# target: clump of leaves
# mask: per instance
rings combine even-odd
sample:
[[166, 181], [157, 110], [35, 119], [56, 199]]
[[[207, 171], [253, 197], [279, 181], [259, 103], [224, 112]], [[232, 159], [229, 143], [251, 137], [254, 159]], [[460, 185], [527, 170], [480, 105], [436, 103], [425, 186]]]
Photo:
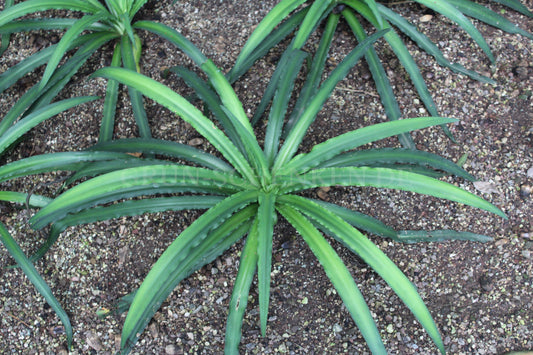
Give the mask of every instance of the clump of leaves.
[[[366, 0], [282, 0], [269, 12], [256, 28], [246, 43], [228, 77], [230, 81], [236, 80], [248, 70], [255, 60], [263, 56], [271, 48], [296, 30], [288, 50], [281, 58], [278, 65], [279, 73], [292, 63], [286, 58], [296, 49], [302, 49], [310, 35], [323, 21], [330, 22], [333, 17], [341, 16], [349, 26], [358, 42], [367, 38], [367, 30], [360, 18], [365, 20], [378, 30], [391, 29], [383, 37], [408, 74], [421, 99], [431, 116], [439, 116], [438, 110], [425, 83], [418, 66], [408, 50], [398, 31], [410, 38], [423, 50], [434, 57], [439, 64], [448, 68], [457, 73], [463, 74], [479, 81], [496, 84], [493, 80], [468, 69], [457, 63], [451, 63], [436, 45], [413, 24], [393, 10], [399, 2]], [[418, 3], [450, 19], [470, 35], [488, 57], [491, 62], [495, 60], [490, 48], [482, 35], [472, 23], [469, 17], [513, 34], [519, 34], [533, 40], [533, 34], [522, 29], [501, 15], [480, 4], [467, 0], [444, 0], [440, 1], [422, 0], [414, 0]], [[365, 57], [388, 118], [394, 120], [401, 118], [401, 112], [385, 70], [374, 48], [370, 48]], [[517, 0], [494, 0], [529, 17], [533, 17], [532, 13]], [[403, 134], [398, 137], [405, 148], [415, 149], [414, 143], [408, 134]], [[332, 36], [331, 28], [326, 25], [322, 37]], [[272, 91], [264, 96], [265, 105], [275, 95]], [[276, 75], [270, 83], [274, 87], [280, 77]], [[448, 136], [453, 139], [451, 134], [444, 125], [443, 127]], [[304, 3], [309, 5], [293, 13]]]
[[[6, 142], [12, 143], [42, 121], [67, 108], [79, 104], [76, 100], [63, 101], [54, 109], [44, 113], [40, 110], [48, 106], [88, 59], [92, 55], [110, 41], [118, 41], [112, 55], [111, 66], [121, 66], [139, 72], [141, 56], [141, 40], [137, 34], [138, 30], [158, 31], [162, 34], [171, 30], [167, 26], [150, 21], [135, 21], [134, 17], [148, 0], [107, 0], [103, 2], [95, 0], [27, 0], [14, 5], [9, 0], [0, 15], [0, 33], [2, 37], [2, 51], [9, 43], [9, 34], [37, 30], [66, 30], [58, 43], [45, 48], [18, 63], [0, 75], [0, 94], [12, 86], [25, 75], [46, 63], [42, 79], [25, 93], [4, 116], [0, 122], [0, 136]], [[113, 137], [114, 120], [119, 89], [117, 81], [109, 80], [107, 86], [99, 137], [99, 141], [104, 142], [110, 141]], [[130, 87], [129, 94], [140, 137], [151, 138], [151, 132], [143, 103], [142, 94]], [[67, 10], [84, 13], [81, 18], [67, 18], [45, 17], [19, 20], [22, 16], [49, 10]], [[183, 40], [181, 34], [176, 34], [174, 43], [180, 47]]]
[[[129, 69], [112, 67], [99, 70], [95, 75], [125, 84], [173, 111], [190, 124], [221, 154], [226, 161], [206, 153], [186, 155], [176, 143], [144, 139], [115, 141], [97, 145], [92, 151], [63, 154], [71, 160], [57, 160], [53, 167], [49, 155], [27, 158], [0, 168], [0, 180], [53, 169], [77, 170], [71, 181], [83, 176], [99, 175], [72, 187], [41, 208], [29, 221], [34, 229], [40, 229], [51, 224], [50, 236], [41, 250], [46, 251], [60, 232], [69, 226], [122, 216], [167, 210], [202, 209], [208, 210], [180, 234], [162, 254], [138, 289], [122, 299], [119, 309], [129, 309], [123, 329], [121, 351], [127, 353], [162, 303], [182, 280], [217, 257], [242, 238], [246, 239], [229, 307], [225, 349], [227, 354], [237, 354], [241, 335], [241, 327], [253, 278], [257, 273], [261, 332], [266, 331], [269, 300], [273, 231], [278, 218], [284, 218], [297, 230], [321, 263], [373, 353], [386, 353], [380, 334], [364, 299], [348, 269], [324, 236], [330, 236], [358, 255], [386, 281], [413, 313], [443, 353], [444, 346], [435, 323], [414, 286], [390, 259], [359, 230], [398, 240], [416, 241], [428, 237], [413, 233], [396, 231], [373, 217], [332, 204], [300, 196], [299, 192], [323, 186], [367, 186], [413, 191], [477, 207], [505, 217], [504, 213], [488, 202], [462, 189], [431, 177], [444, 172], [473, 180], [471, 176], [452, 162], [431, 153], [399, 149], [354, 150], [372, 142], [418, 129], [455, 122], [450, 118], [428, 117], [392, 121], [358, 129], [320, 143], [307, 153], [296, 154], [307, 131], [336, 85], [363, 55], [372, 43], [387, 31], [370, 36], [361, 42], [321, 84], [315, 81], [316, 72], [310, 72], [302, 91], [312, 83], [312, 91], [301, 104], [301, 112], [290, 126], [285, 120], [296, 74], [308, 54], [294, 48], [289, 55], [296, 70], [287, 72], [280, 78], [267, 122], [265, 144], [261, 147], [240, 101], [226, 78], [216, 66], [195, 49], [193, 58], [208, 78], [210, 86], [196, 80], [196, 91], [219, 122], [214, 122], [184, 98], [166, 86]], [[167, 161], [126, 157], [126, 151], [179, 156], [200, 166], [187, 166]], [[439, 239], [488, 240], [484, 236], [452, 231], [435, 231]], [[322, 65], [315, 64], [314, 68], [322, 73]], [[316, 55], [313, 61], [321, 61], [321, 55]], [[160, 194], [178, 194], [165, 198]]]

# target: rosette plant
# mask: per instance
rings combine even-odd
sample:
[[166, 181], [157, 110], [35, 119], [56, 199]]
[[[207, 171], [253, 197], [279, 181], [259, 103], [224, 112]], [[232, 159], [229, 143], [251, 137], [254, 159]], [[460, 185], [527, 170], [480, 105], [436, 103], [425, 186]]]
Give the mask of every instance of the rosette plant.
[[[0, 33], [2, 37], [2, 49], [6, 48], [11, 33], [41, 30], [65, 30], [59, 42], [51, 45], [32, 55], [0, 74], [0, 93], [17, 83], [20, 78], [46, 64], [41, 80], [23, 94], [8, 112], [4, 114], [0, 122], [0, 137], [10, 130], [10, 136], [18, 138], [39, 123], [61, 111], [52, 110], [45, 114], [41, 113], [38, 118], [28, 118], [53, 101], [65, 86], [93, 54], [110, 41], [117, 41], [113, 53], [109, 55], [111, 59], [111, 66], [121, 66], [140, 72], [141, 48], [141, 41], [136, 32], [156, 27], [163, 32], [169, 30], [167, 26], [150, 21], [134, 20], [135, 16], [148, 0], [108, 0], [104, 1], [92, 0], [28, 0], [13, 5], [11, 1], [6, 2], [6, 6], [0, 14]], [[117, 82], [110, 80], [107, 85], [100, 128], [99, 142], [110, 141], [113, 137], [114, 121], [119, 88]], [[143, 103], [142, 94], [131, 88], [129, 94], [136, 123], [141, 137], [150, 138], [151, 132]], [[82, 14], [81, 18], [39, 17], [28, 19], [19, 19], [24, 16], [51, 10], [67, 10]], [[61, 104], [74, 106], [80, 102], [66, 101]], [[19, 118], [26, 118], [23, 124], [16, 125]]]
[[[385, 41], [390, 47], [410, 78], [427, 110], [431, 116], [439, 116], [438, 110], [426, 85], [417, 63], [410, 53], [400, 34], [407, 36], [421, 49], [434, 57], [437, 62], [457, 73], [463, 74], [480, 81], [495, 84], [493, 80], [457, 63], [452, 63], [447, 59], [438, 46], [414, 25], [394, 10], [398, 3], [393, 1], [358, 0], [282, 0], [272, 9], [258, 25], [247, 41], [228, 77], [229, 81], [234, 81], [246, 72], [254, 61], [265, 55], [272, 47], [297, 30], [288, 50], [279, 60], [278, 73], [285, 70], [284, 66], [291, 65], [286, 58], [295, 49], [302, 49], [310, 35], [324, 21], [331, 17], [341, 15], [348, 25], [357, 41], [361, 41], [367, 37], [368, 26], [361, 20], [365, 20], [376, 30], [391, 29], [384, 36]], [[533, 40], [533, 35], [487, 7], [469, 0], [414, 0], [416, 2], [453, 21], [477, 43], [492, 63], [495, 59], [490, 47], [482, 35], [469, 19], [469, 17], [509, 33], [519, 34]], [[378, 54], [379, 50], [372, 48], [365, 54], [365, 59], [374, 81], [389, 120], [399, 119], [402, 115], [385, 70]], [[517, 0], [493, 0], [532, 18], [533, 14]], [[415, 149], [414, 143], [408, 134], [403, 134], [398, 137], [405, 148]], [[272, 89], [265, 94], [261, 108], [265, 108], [275, 93]], [[276, 87], [276, 80], [281, 80], [279, 75], [273, 77], [270, 83], [271, 88]], [[322, 36], [326, 37], [332, 35], [326, 26]], [[443, 126], [447, 135], [453, 140], [451, 133]], [[261, 115], [262, 111], [257, 111], [256, 119]], [[299, 9], [303, 3], [308, 5]]]
[[[43, 207], [30, 219], [31, 226], [39, 230], [50, 224], [50, 236], [36, 256], [42, 255], [62, 231], [69, 226], [122, 216], [169, 210], [208, 209], [176, 238], [155, 263], [139, 288], [122, 299], [117, 308], [129, 311], [123, 327], [121, 353], [127, 353], [162, 303], [182, 280], [217, 257], [239, 240], [245, 240], [229, 306], [225, 348], [227, 354], [237, 354], [243, 318], [252, 281], [256, 274], [258, 282], [260, 326], [264, 335], [267, 326], [274, 227], [282, 217], [297, 230], [319, 260], [373, 353], [384, 355], [386, 351], [368, 306], [349, 271], [324, 235], [328, 235], [358, 255], [386, 281], [422, 324], [441, 352], [445, 350], [438, 329], [415, 287], [390, 259], [360, 231], [367, 232], [397, 240], [414, 241], [425, 238], [416, 233], [399, 232], [370, 216], [330, 203], [303, 197], [299, 192], [323, 186], [368, 186], [411, 191], [470, 205], [506, 217], [498, 208], [479, 197], [433, 177], [448, 173], [472, 180], [469, 174], [452, 162], [431, 153], [401, 149], [357, 149], [366, 144], [403, 133], [456, 121], [450, 118], [426, 117], [385, 122], [351, 131], [318, 144], [306, 153], [297, 153], [308, 129], [337, 84], [363, 55], [372, 43], [387, 31], [382, 31], [366, 38], [320, 83], [315, 82], [316, 72], [310, 72], [301, 92], [311, 84], [311, 93], [302, 104], [302, 111], [290, 127], [286, 122], [289, 101], [298, 71], [308, 54], [297, 48], [287, 54], [295, 70], [287, 71], [277, 83], [277, 88], [268, 117], [264, 146], [260, 144], [240, 101], [227, 79], [215, 65], [191, 45], [192, 57], [207, 77], [210, 85], [197, 81], [194, 89], [212, 113], [216, 121], [205, 116], [203, 112], [170, 88], [131, 69], [111, 67], [98, 70], [94, 75], [122, 83], [161, 104], [192, 125], [220, 153], [219, 157], [198, 151], [192, 153], [176, 143], [146, 139], [120, 140], [98, 144], [89, 152], [63, 153], [71, 162], [51, 165], [52, 154], [23, 159], [0, 168], [0, 181], [27, 174], [60, 169], [77, 171], [67, 183], [72, 184], [82, 176], [90, 179], [74, 185], [52, 200], [33, 199]], [[158, 155], [169, 155], [195, 162], [195, 167], [157, 159], [131, 157], [124, 152], [143, 152]], [[450, 239], [486, 240], [490, 238], [465, 232], [436, 231], [437, 240]], [[322, 72], [322, 59], [329, 47], [330, 41], [322, 41], [313, 60], [312, 69]], [[168, 32], [169, 38], [179, 34]]]

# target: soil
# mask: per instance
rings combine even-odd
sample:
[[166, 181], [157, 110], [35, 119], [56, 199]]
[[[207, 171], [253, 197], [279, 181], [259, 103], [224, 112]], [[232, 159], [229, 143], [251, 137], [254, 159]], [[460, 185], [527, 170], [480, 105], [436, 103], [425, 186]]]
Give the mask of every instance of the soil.
[[[460, 242], [404, 244], [369, 236], [415, 284], [435, 320], [450, 354], [501, 354], [513, 351], [533, 351], [533, 202], [531, 192], [533, 181], [533, 41], [476, 23], [497, 57], [492, 64], [471, 39], [452, 22], [413, 3], [401, 3], [393, 6], [432, 39], [451, 61], [476, 70], [495, 80], [497, 85], [483, 84], [439, 66], [429, 56], [407, 41], [442, 115], [459, 119], [451, 128], [457, 143], [450, 141], [439, 128], [423, 130], [412, 134], [418, 148], [439, 154], [454, 161], [467, 154], [463, 167], [485, 184], [477, 185], [455, 178], [444, 179], [477, 194], [498, 206], [510, 217], [506, 220], [463, 205], [404, 192], [366, 188], [335, 187], [328, 191], [313, 191], [309, 194], [373, 215], [400, 230], [456, 229], [484, 234], [495, 238], [489, 243]], [[94, 315], [98, 309], [111, 307], [114, 300], [136, 288], [168, 244], [202, 212], [190, 211], [123, 218], [68, 229], [44, 258], [35, 264], [69, 315], [75, 332], [72, 354], [112, 354], [118, 349], [124, 314], [100, 320]], [[259, 332], [257, 294], [253, 288], [244, 322], [240, 351], [244, 354], [288, 353], [292, 354], [369, 353], [363, 339], [312, 252], [287, 223], [281, 220], [275, 231], [269, 324], [265, 338]], [[200, 269], [176, 288], [141, 336], [132, 354], [217, 354], [223, 352], [226, 313], [243, 243], [237, 243], [215, 262]], [[165, 23], [183, 33], [223, 70], [228, 72], [253, 28], [276, 3], [272, 0], [258, 2], [239, 0], [201, 1], [149, 2], [140, 17]], [[2, 269], [0, 275], [0, 352], [16, 354], [67, 354], [63, 327], [57, 317], [19, 269]], [[419, 324], [388, 286], [358, 257], [332, 242], [355, 278], [372, 311], [390, 354], [435, 354], [439, 352]], [[367, 66], [361, 62], [342, 81], [309, 131], [302, 150], [308, 150], [312, 145], [353, 129], [386, 120]], [[103, 100], [71, 109], [39, 125], [12, 151], [2, 159], [1, 164], [42, 153], [85, 149], [97, 142]], [[162, 77], [162, 70], [178, 64], [193, 68], [189, 59], [157, 37], [140, 32], [144, 45], [142, 71], [186, 96], [191, 92], [177, 76]], [[385, 45], [378, 51], [389, 74], [404, 117], [428, 116], [399, 62]], [[234, 86], [250, 115], [261, 96], [282, 49], [276, 47]], [[193, 129], [166, 110], [147, 99], [146, 104], [154, 136], [186, 143], [200, 137]], [[89, 73], [109, 63], [112, 51], [110, 44], [97, 53], [59, 96], [104, 95], [105, 80], [88, 78]], [[61, 37], [59, 32], [48, 31], [13, 36], [10, 50], [0, 57], [0, 72]], [[0, 205], [1, 219], [28, 254], [38, 246], [42, 236], [27, 227], [28, 213], [22, 206]], [[52, 195], [62, 174], [50, 174], [3, 183], [0, 189]], [[115, 133], [116, 138], [133, 137], [137, 134], [126, 92], [120, 97]], [[327, 67], [332, 69], [355, 44], [346, 24], [340, 24]], [[0, 112], [6, 112], [13, 103], [42, 73], [42, 68], [0, 96]], [[533, 21], [492, 1], [482, 3], [503, 15], [533, 33]], [[13, 262], [4, 248], [0, 248], [1, 267]], [[396, 139], [379, 142], [377, 146], [398, 146]], [[423, 23], [421, 16], [430, 14], [432, 19]], [[211, 149], [204, 141], [201, 147]]]

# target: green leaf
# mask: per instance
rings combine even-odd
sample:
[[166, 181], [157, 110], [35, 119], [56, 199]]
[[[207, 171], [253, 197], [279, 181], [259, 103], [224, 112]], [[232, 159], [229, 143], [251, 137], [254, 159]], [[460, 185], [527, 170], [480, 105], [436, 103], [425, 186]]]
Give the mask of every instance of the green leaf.
[[222, 160], [210, 154], [191, 146], [171, 141], [156, 139], [131, 138], [129, 139], [121, 139], [99, 143], [89, 149], [93, 150], [150, 154], [154, 154], [187, 160], [187, 161], [201, 165], [205, 167], [226, 172], [232, 172], [235, 170]]
[[295, 50], [287, 49], [284, 54], [284, 58], [287, 58], [287, 64], [278, 66], [281, 70], [280, 77], [284, 78], [278, 81], [273, 101], [270, 110], [265, 137], [264, 150], [269, 166], [273, 163], [280, 141], [284, 120], [287, 110], [290, 98], [294, 88], [294, 83], [303, 63], [307, 56], [306, 52], [299, 50]]
[[265, 336], [268, 317], [268, 310], [270, 295], [270, 284], [272, 249], [273, 227], [276, 222], [275, 201], [275, 195], [261, 193], [258, 200], [259, 204], [257, 213], [258, 225], [258, 247], [257, 251], [258, 257], [258, 279], [259, 307], [262, 336]]
[[94, 35], [88, 35], [83, 40], [87, 40], [86, 44], [81, 48], [63, 65], [53, 74], [44, 90], [41, 93], [38, 89], [38, 84], [35, 85], [22, 96], [4, 117], [0, 123], [0, 136], [27, 110], [26, 114], [41, 107], [48, 105], [57, 94], [84, 63], [96, 49], [108, 41], [116, 37], [114, 34], [108, 33]]
[[55, 198], [53, 202], [36, 213], [30, 220], [33, 227], [39, 230], [48, 224], [63, 218], [69, 213], [74, 213], [86, 208], [118, 199], [144, 195], [190, 191], [203, 193], [208, 192], [222, 194], [234, 193], [249, 186], [246, 181], [233, 174], [214, 172], [208, 169], [173, 165], [152, 165], [120, 170], [96, 177], [72, 188]]
[[502, 4], [519, 12], [527, 16], [532, 17], [533, 17], [533, 12], [529, 11], [527, 7], [522, 4], [521, 4], [519, 0], [491, 0], [493, 1]]
[[54, 296], [50, 288], [40, 275], [33, 265], [25, 255], [19, 246], [10, 234], [4, 225], [0, 221], [0, 237], [2, 242], [10, 254], [14, 259], [37, 290], [45, 299], [60, 319], [64, 326], [67, 337], [67, 345], [70, 350], [72, 345], [73, 331], [68, 316]]
[[324, 269], [328, 277], [331, 281], [362, 334], [373, 354], [387, 354], [386, 350], [383, 344], [378, 330], [366, 303], [354, 280], [349, 271], [333, 248], [323, 237], [318, 230], [288, 202], [282, 205], [278, 205], [277, 208], [280, 212], [296, 229], [310, 247]]
[[452, 240], [457, 240], [481, 242], [488, 242], [494, 240], [491, 237], [479, 234], [468, 232], [464, 232], [452, 230], [419, 231], [407, 230], [399, 231], [397, 237], [392, 239], [400, 242], [407, 243], [432, 242], [440, 242]]
[[229, 197], [207, 211], [180, 234], [165, 251], [151, 269], [136, 293], [135, 297], [128, 312], [123, 328], [121, 348], [122, 350], [131, 348], [135, 342], [139, 333], [143, 330], [162, 303], [168, 296], [184, 276], [183, 270], [189, 271], [189, 264], [196, 264], [196, 259], [203, 254], [204, 249], [209, 249], [214, 242], [204, 243], [209, 232], [222, 223], [235, 212], [258, 200], [256, 191], [245, 191]]
[[259, 241], [258, 223], [256, 219], [252, 225], [243, 250], [241, 255], [238, 273], [234, 285], [230, 301], [227, 321], [226, 325], [225, 346], [225, 355], [239, 355], [238, 346], [240, 342], [242, 324], [248, 300], [249, 291], [255, 274], [258, 260], [258, 255], [257, 253]]
[[419, 321], [438, 347], [440, 351], [444, 354], [444, 346], [438, 330], [428, 310], [413, 284], [407, 278], [389, 258], [377, 247], [368, 239], [356, 229], [335, 215], [305, 198], [293, 195], [287, 196], [279, 197], [279, 202], [287, 204], [313, 219], [317, 222], [337, 240], [359, 256], [386, 281], [393, 290], [402, 300]]
[[[0, 57], [6, 51], [9, 46], [11, 32], [4, 32], [6, 33], [2, 33], [0, 40], [1, 41], [0, 50]], [[14, 0], [6, 0], [4, 3], [4, 10], [14, 5]]]
[[327, 202], [313, 199], [312, 201], [325, 208], [332, 213], [336, 215], [355, 227], [376, 235], [393, 239], [395, 239], [397, 235], [396, 231], [379, 220], [365, 214]]
[[64, 100], [52, 104], [34, 112], [20, 120], [8, 129], [0, 137], [0, 155], [2, 155], [9, 146], [19, 138], [43, 121], [71, 108], [78, 105], [98, 99], [97, 97], [78, 97]]
[[129, 70], [120, 68], [105, 68], [97, 71], [93, 76], [100, 76], [116, 80], [126, 85], [133, 87], [178, 115], [183, 119], [190, 124], [216, 148], [240, 173], [253, 183], [259, 185], [257, 178], [244, 157], [225, 135], [207, 118], [195, 107], [184, 98], [166, 86], [156, 81]]
[[380, 11], [384, 17], [412, 39], [421, 48], [429, 54], [433, 56], [440, 65], [447, 67], [457, 73], [463, 74], [468, 76], [475, 80], [486, 83], [495, 84], [497, 83], [495, 81], [474, 71], [466, 69], [465, 67], [457, 63], [452, 63], [448, 61], [438, 47], [426, 36], [417, 30], [417, 28], [395, 12], [380, 4], [378, 6]]
[[[372, 46], [365, 55], [365, 59], [368, 65], [387, 116], [390, 121], [400, 119], [402, 115], [400, 108], [393, 91], [392, 86], [377, 54], [374, 48]], [[348, 24], [359, 41], [361, 41], [367, 38], [367, 34], [352, 10], [348, 8], [342, 11], [342, 13]], [[415, 149], [416, 147], [414, 142], [408, 133], [399, 133], [398, 138], [403, 147], [411, 149]]]
[[27, 14], [55, 9], [61, 9], [91, 13], [99, 10], [88, 3], [83, 1], [61, 0], [29, 0], [17, 4], [4, 10], [5, 11], [0, 12], [0, 26], [12, 21]]
[[26, 204], [27, 206], [41, 208], [45, 206], [50, 203], [52, 199], [44, 196], [32, 194], [23, 193], [10, 191], [0, 191], [0, 201], [9, 201], [7, 202]]
[[472, 181], [477, 180], [458, 165], [438, 155], [423, 151], [397, 148], [383, 148], [381, 149], [372, 149], [349, 152], [337, 155], [333, 158], [323, 162], [317, 166], [318, 168], [333, 167], [360, 166], [381, 166], [381, 164], [411, 164], [423, 166], [429, 166], [463, 178]]
[[[147, 115], [144, 106], [143, 97], [142, 99], [143, 92], [132, 87], [128, 86], [128, 90], [136, 123], [138, 127], [140, 136], [143, 138], [151, 138], [151, 130], [148, 121]], [[137, 71], [137, 66], [134, 59], [135, 56], [133, 47], [128, 35], [123, 35], [121, 39], [121, 56], [123, 61], [124, 67], [133, 71]]]
[[99, 14], [86, 16], [79, 20], [74, 24], [65, 32], [51, 56], [46, 67], [40, 84], [39, 85], [39, 90], [42, 90], [46, 85], [48, 81], [56, 69], [71, 43], [82, 32], [87, 29], [88, 26], [104, 18], [104, 14], [100, 13]]
[[461, 203], [485, 210], [507, 219], [506, 215], [499, 209], [490, 203], [479, 197], [467, 191], [445, 182], [421, 175], [405, 171], [383, 168], [355, 167], [347, 167], [345, 168], [329, 168], [312, 170], [309, 172], [298, 177], [293, 176], [283, 177], [279, 177], [281, 185], [287, 180], [287, 186], [281, 191], [289, 192], [312, 188], [312, 187], [341, 185], [342, 186], [369, 186], [381, 188], [388, 188], [414, 192], [445, 199]]
[[[291, 131], [295, 123], [297, 122], [305, 108], [316, 93], [323, 75], [327, 57], [340, 16], [341, 15], [333, 13], [328, 16], [327, 22], [322, 33], [319, 45], [316, 51], [310, 68], [305, 81], [304, 85], [299, 93], [298, 98], [286, 125], [284, 126], [283, 139]], [[284, 54], [290, 51], [291, 50], [286, 50]]]
[[[103, 109], [102, 121], [100, 125], [99, 142], [103, 142], [112, 141], [113, 136], [116, 108], [118, 97], [118, 90], [119, 84], [116, 80], [108, 80], [105, 97]], [[121, 47], [116, 44], [111, 62], [111, 67], [119, 67], [122, 61], [121, 54]]]
[[197, 96], [206, 104], [210, 111], [221, 124], [226, 134], [240, 151], [241, 153], [245, 154], [246, 150], [233, 124], [228, 116], [222, 108], [222, 104], [220, 99], [212, 88], [201, 78], [195, 73], [183, 67], [176, 66], [169, 69], [180, 76], [185, 81], [187, 85], [194, 89]]
[[119, 166], [125, 159], [132, 159], [130, 155], [112, 152], [62, 152], [60, 153], [53, 153], [34, 156], [9, 163], [0, 167], [0, 182], [5, 181], [19, 177], [47, 172], [64, 170], [69, 171], [76, 170], [88, 162], [94, 161], [111, 160], [115, 160]]
[[330, 75], [322, 85], [305, 110], [299, 120], [294, 127], [289, 133], [277, 157], [273, 166], [274, 171], [282, 168], [292, 157], [298, 148], [308, 128], [311, 124], [327, 99], [339, 81], [343, 79], [372, 43], [373, 43], [385, 33], [380, 31], [359, 44], [355, 49], [351, 51]]
[[421, 117], [419, 118], [405, 119], [381, 123], [351, 131], [333, 138], [314, 146], [310, 153], [302, 154], [295, 157], [279, 171], [279, 174], [291, 174], [297, 172], [304, 172], [316, 166], [333, 158], [342, 153], [369, 143], [399, 134], [400, 133], [407, 132], [432, 126], [456, 122], [457, 120], [439, 117]]
[[419, 3], [426, 6], [431, 9], [447, 17], [458, 24], [461, 28], [465, 31], [477, 42], [480, 47], [487, 55], [491, 62], [496, 61], [491, 51], [489, 46], [481, 34], [467, 18], [455, 7], [446, 0], [437, 1], [429, 0], [415, 0]]
[[291, 15], [289, 18], [282, 23], [257, 45], [247, 57], [243, 58], [239, 66], [234, 66], [226, 76], [231, 84], [246, 73], [258, 59], [264, 57], [268, 52], [271, 49], [288, 36], [301, 22], [305, 16], [309, 8], [308, 6]]
[[280, 24], [282, 20], [286, 18], [292, 11], [305, 2], [305, 0], [282, 0], [262, 19], [248, 39], [245, 45], [242, 49], [234, 65], [234, 71], [239, 72], [244, 63], [252, 53], [262, 42], [266, 38], [268, 38], [273, 29]]
[[458, 0], [446, 0], [466, 15], [477, 19], [511, 34], [519, 34], [529, 39], [533, 39], [533, 34], [530, 33], [522, 29], [504, 17], [489, 9], [482, 5], [470, 1]]
[[332, 4], [332, 0], [324, 0], [320, 1], [314, 1], [310, 6], [310, 8], [307, 13], [300, 26], [292, 43], [291, 44], [291, 48], [296, 49], [301, 49], [309, 37], [314, 31], [322, 20], [333, 8], [330, 4]]
[[176, 46], [181, 50], [189, 57], [193, 60], [197, 66], [201, 66], [206, 60], [207, 62], [207, 57], [191, 42], [177, 31], [163, 24], [157, 23], [150, 21], [139, 21], [134, 23], [133, 28], [139, 29], [143, 29], [151, 32], [161, 37], [166, 39], [170, 42]]
[[60, 234], [68, 227], [112, 219], [127, 216], [135, 216], [147, 213], [152, 213], [168, 211], [173, 211], [201, 209], [208, 209], [224, 199], [220, 196], [176, 196], [174, 197], [164, 197], [139, 200], [131, 200], [118, 203], [108, 206], [91, 208], [66, 217], [56, 222], [52, 225], [47, 239], [30, 259], [33, 262], [41, 258], [50, 248], [56, 241]]

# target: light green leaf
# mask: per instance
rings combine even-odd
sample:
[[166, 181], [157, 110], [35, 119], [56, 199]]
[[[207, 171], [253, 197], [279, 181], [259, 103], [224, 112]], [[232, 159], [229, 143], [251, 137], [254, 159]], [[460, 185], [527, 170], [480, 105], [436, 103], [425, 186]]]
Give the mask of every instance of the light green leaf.
[[333, 186], [337, 185], [346, 186], [369, 186], [381, 188], [388, 188], [400, 190], [409, 191], [445, 199], [461, 203], [485, 210], [507, 219], [506, 215], [499, 209], [490, 203], [479, 197], [467, 191], [448, 183], [418, 174], [399, 170], [383, 168], [355, 167], [348, 167], [344, 168], [329, 168], [313, 170], [298, 177], [293, 176], [279, 177], [279, 182], [282, 186], [286, 180], [288, 185], [281, 191], [286, 192], [297, 191], [322, 186]]
[[139, 334], [146, 326], [157, 310], [183, 277], [183, 270], [189, 271], [189, 264], [196, 264], [196, 258], [202, 254], [203, 249], [209, 249], [211, 243], [204, 245], [208, 233], [226, 220], [232, 214], [257, 200], [257, 192], [251, 191], [245, 191], [229, 197], [207, 211], [180, 234], [155, 263], [139, 288], [129, 310], [123, 327], [121, 347], [122, 350], [131, 348], [135, 342]]
[[64, 326], [67, 337], [67, 345], [70, 350], [72, 345], [73, 331], [68, 316], [54, 296], [50, 288], [40, 275], [33, 265], [28, 259], [8, 231], [4, 225], [0, 221], [0, 239], [10, 254], [14, 259], [37, 290], [45, 299], [60, 319]]
[[318, 230], [287, 201], [287, 203], [276, 207], [280, 212], [296, 229], [310, 247], [324, 269], [328, 277], [331, 281], [362, 334], [373, 354], [387, 354], [378, 330], [366, 303], [353, 278], [341, 259], [332, 247], [323, 237]]

